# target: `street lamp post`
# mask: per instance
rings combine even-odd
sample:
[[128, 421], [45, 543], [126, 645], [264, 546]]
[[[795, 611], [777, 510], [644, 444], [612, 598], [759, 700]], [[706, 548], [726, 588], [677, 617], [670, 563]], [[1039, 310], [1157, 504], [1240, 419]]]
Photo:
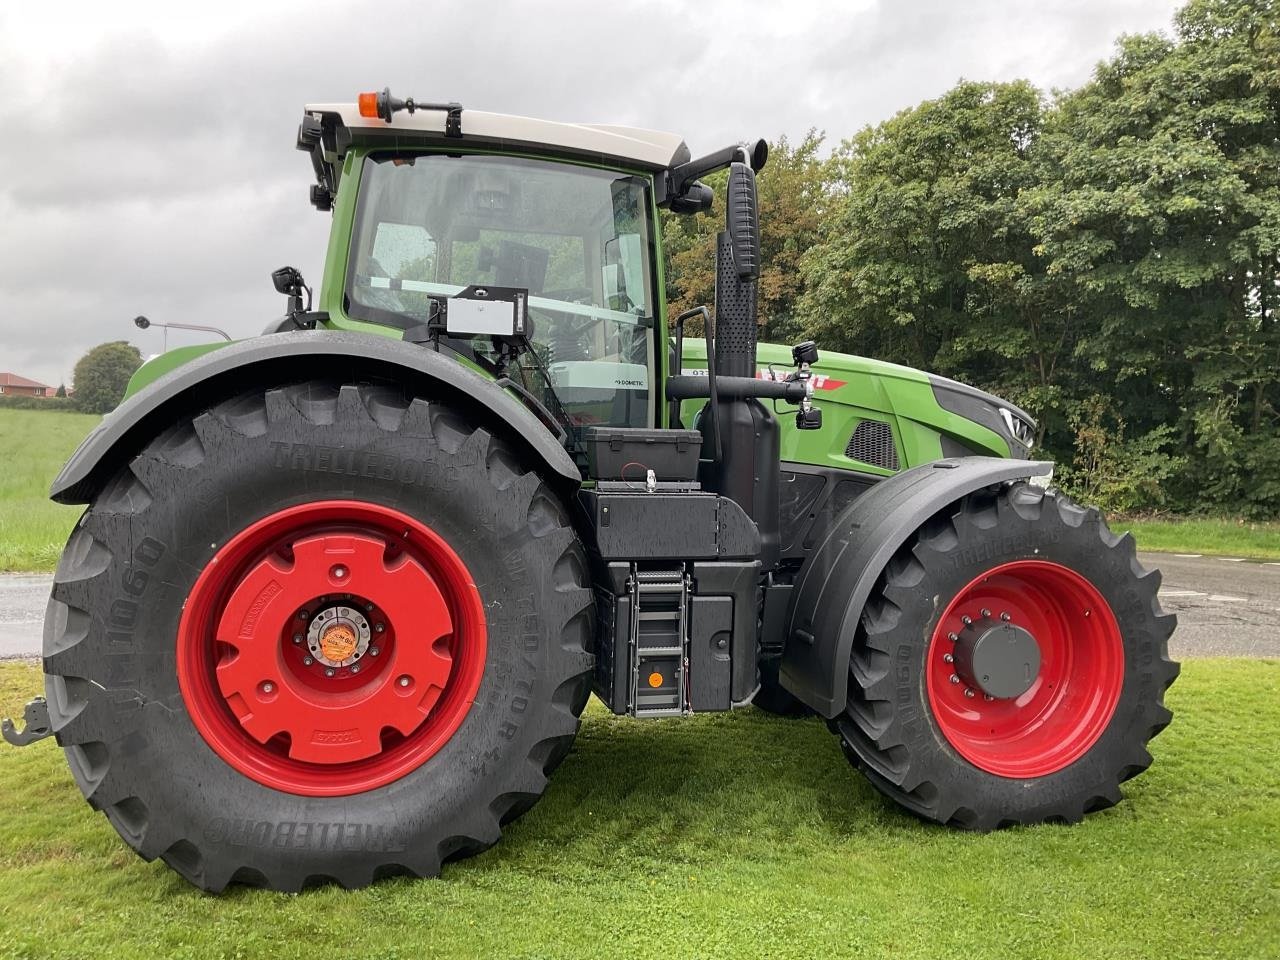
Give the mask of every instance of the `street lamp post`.
[[153, 326], [164, 329], [164, 349], [167, 353], [167, 333], [170, 328], [217, 334], [228, 342], [232, 341], [232, 337], [224, 331], [216, 327], [192, 324], [178, 323], [154, 323], [145, 316], [140, 315], [134, 318], [134, 324], [141, 330], [145, 330]]

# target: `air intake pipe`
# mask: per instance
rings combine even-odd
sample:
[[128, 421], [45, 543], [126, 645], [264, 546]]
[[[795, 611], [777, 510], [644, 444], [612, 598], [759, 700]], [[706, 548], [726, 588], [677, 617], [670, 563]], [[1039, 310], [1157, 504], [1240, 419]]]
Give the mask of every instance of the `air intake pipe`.
[[[704, 436], [701, 480], [704, 486], [736, 501], [755, 522], [760, 532], [763, 567], [770, 570], [779, 558], [779, 435], [776, 420], [755, 397], [723, 395], [714, 422], [707, 405], [697, 424]], [[747, 163], [737, 162], [730, 165], [726, 209], [726, 229], [718, 235], [714, 325], [708, 349], [714, 351], [716, 374], [727, 377], [755, 378], [757, 358], [757, 285], [760, 261], [760, 248], [755, 173]], [[719, 459], [715, 458], [717, 432], [719, 436]]]

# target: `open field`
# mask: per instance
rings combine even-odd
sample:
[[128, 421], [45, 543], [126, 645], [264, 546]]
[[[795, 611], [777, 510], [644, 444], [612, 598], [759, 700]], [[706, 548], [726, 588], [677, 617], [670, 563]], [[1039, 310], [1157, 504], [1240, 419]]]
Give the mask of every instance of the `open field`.
[[68, 535], [83, 508], [55, 504], [48, 500], [48, 485], [78, 444], [100, 418], [94, 415], [24, 410], [0, 409], [0, 451], [3, 455], [4, 468], [0, 473], [0, 570], [27, 571], [53, 570]]
[[[143, 864], [81, 800], [54, 743], [0, 752], [0, 957], [255, 957], [323, 954], [332, 957], [633, 957], [659, 951], [672, 957], [1121, 958], [1275, 957], [1280, 954], [1280, 769], [1273, 744], [1280, 729], [1280, 661], [1202, 660], [1190, 662], [1168, 696], [1176, 721], [1155, 743], [1155, 767], [1126, 786], [1126, 802], [1070, 828], [1052, 826], [973, 836], [923, 825], [888, 805], [847, 765], [830, 734], [816, 721], [784, 721], [753, 711], [658, 722], [619, 720], [592, 706], [575, 749], [553, 780], [546, 798], [489, 853], [448, 867], [439, 881], [391, 880], [354, 894], [326, 886], [295, 897], [241, 888], [219, 899], [197, 893], [161, 864]], [[15, 712], [39, 687], [39, 669], [29, 663], [0, 664], [0, 702]]]

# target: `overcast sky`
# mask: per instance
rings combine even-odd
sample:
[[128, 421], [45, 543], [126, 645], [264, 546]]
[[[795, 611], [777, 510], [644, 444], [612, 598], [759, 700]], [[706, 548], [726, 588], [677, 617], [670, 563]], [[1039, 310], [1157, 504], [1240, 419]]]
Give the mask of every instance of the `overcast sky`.
[[[128, 337], [146, 356], [162, 349], [160, 331], [138, 332], [129, 321], [135, 316], [220, 326], [235, 336], [255, 335], [285, 304], [270, 286], [271, 269], [292, 263], [318, 286], [329, 221], [306, 202], [311, 165], [292, 145], [303, 103], [354, 99], [356, 92], [388, 85], [401, 96], [460, 101], [468, 107], [572, 121], [620, 123], [680, 132], [695, 154], [750, 137], [798, 136], [817, 126], [834, 142], [966, 79], [1005, 80], [1023, 77], [1046, 89], [1079, 85], [1122, 33], [1169, 29], [1174, 0], [844, 0], [697, 0], [693, 2], [428, 0], [330, 3], [223, 0], [198, 6], [166, 0], [28, 3], [0, 0], [0, 368], [54, 384], [69, 380], [76, 359], [93, 344]], [[174, 332], [171, 347], [195, 338]]]

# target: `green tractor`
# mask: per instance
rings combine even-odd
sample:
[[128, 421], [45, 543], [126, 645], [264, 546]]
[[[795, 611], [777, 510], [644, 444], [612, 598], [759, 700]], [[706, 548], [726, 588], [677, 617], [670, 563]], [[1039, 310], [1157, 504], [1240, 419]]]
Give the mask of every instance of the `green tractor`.
[[[238, 882], [291, 891], [326, 879], [354, 889], [391, 874], [437, 875], [443, 862], [483, 850], [538, 799], [570, 749], [591, 693], [615, 714], [650, 719], [748, 707], [824, 718], [851, 762], [886, 796], [921, 818], [971, 830], [1078, 819], [1120, 800], [1120, 785], [1149, 766], [1148, 742], [1171, 720], [1162, 695], [1179, 671], [1166, 652], [1174, 621], [1157, 604], [1158, 573], [1141, 568], [1132, 541], [1050, 486], [1052, 464], [1029, 459], [1036, 424], [1016, 406], [965, 385], [874, 360], [757, 343], [758, 226], [754, 176], [766, 164], [766, 144], [736, 145], [694, 160], [679, 136], [644, 130], [540, 121], [395, 98], [386, 90], [351, 103], [306, 106], [297, 141], [314, 166], [311, 202], [333, 220], [318, 303], [293, 268], [273, 274], [289, 311], [256, 339], [170, 351], [140, 369], [123, 404], [84, 442], [51, 487], [54, 501], [87, 505], [58, 565], [44, 633], [45, 697], [28, 704], [26, 730], [5, 729], [14, 743], [56, 735], [82, 793], [144, 859], [159, 858], [207, 891]], [[713, 195], [700, 178], [728, 169], [726, 229], [718, 236], [715, 308], [667, 316], [659, 214], [706, 211]], [[683, 336], [691, 318], [705, 338]]]

